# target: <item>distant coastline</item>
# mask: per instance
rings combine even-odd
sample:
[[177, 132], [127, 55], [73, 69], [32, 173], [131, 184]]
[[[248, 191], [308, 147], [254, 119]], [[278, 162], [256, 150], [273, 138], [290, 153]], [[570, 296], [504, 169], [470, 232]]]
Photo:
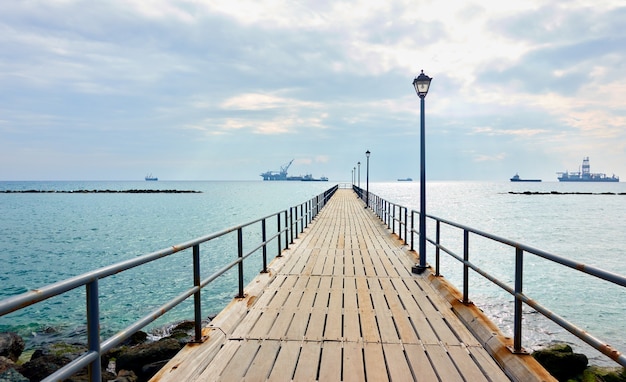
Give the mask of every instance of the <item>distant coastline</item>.
[[40, 190], [31, 189], [29, 190], [4, 190], [0, 191], [0, 193], [62, 193], [67, 194], [78, 193], [82, 194], [89, 193], [202, 193], [202, 191], [188, 190], [165, 190], [143, 189], [115, 190], [105, 189], [107, 190]]

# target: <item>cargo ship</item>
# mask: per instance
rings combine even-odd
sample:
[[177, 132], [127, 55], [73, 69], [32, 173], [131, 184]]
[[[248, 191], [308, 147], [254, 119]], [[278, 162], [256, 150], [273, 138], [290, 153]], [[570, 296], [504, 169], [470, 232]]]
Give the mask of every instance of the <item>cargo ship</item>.
[[610, 178], [603, 173], [590, 173], [589, 157], [584, 157], [582, 165], [582, 170], [577, 172], [556, 172], [559, 174], [558, 179], [561, 182], [619, 182], [619, 177], [612, 175]]
[[310, 174], [302, 176], [288, 176], [288, 170], [294, 160], [293, 158], [289, 163], [281, 167], [279, 171], [271, 171], [269, 170], [259, 175], [265, 180], [263, 181], [328, 181], [328, 177], [315, 178]]
[[148, 181], [158, 181], [158, 177], [151, 175], [153, 174], [148, 174], [145, 176], [145, 180]]
[[520, 178], [520, 177], [517, 173], [509, 180], [512, 182], [541, 182], [541, 179], [526, 179]]

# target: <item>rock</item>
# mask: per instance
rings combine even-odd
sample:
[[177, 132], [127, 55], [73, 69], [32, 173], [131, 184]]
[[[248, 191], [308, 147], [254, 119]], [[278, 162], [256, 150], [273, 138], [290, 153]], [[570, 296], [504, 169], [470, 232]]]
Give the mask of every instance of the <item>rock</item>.
[[116, 375], [118, 376], [114, 379], [108, 381], [110, 382], [137, 382], [138, 378], [137, 377], [133, 371], [122, 370]]
[[612, 368], [593, 366], [591, 366], [583, 372], [582, 382], [594, 382], [598, 381], [607, 382], [626, 382], [626, 369], [618, 367], [616, 368]]
[[146, 332], [142, 331], [137, 331], [124, 341], [123, 340], [122, 345], [134, 346], [135, 345], [141, 344], [146, 342], [148, 336]]
[[6, 357], [2, 356], [0, 356], [0, 373], [1, 373], [9, 369], [15, 369], [16, 365], [14, 361]]
[[49, 354], [38, 356], [23, 364], [20, 370], [21, 374], [28, 378], [31, 381], [39, 381], [45, 378], [71, 361], [68, 357]]
[[548, 348], [534, 352], [533, 357], [552, 375], [560, 381], [565, 381], [568, 379], [581, 375], [586, 368], [588, 363], [588, 359], [584, 354], [574, 353], [571, 347], [566, 344], [558, 344]]
[[16, 370], [12, 368], [11, 368], [4, 371], [0, 372], [0, 382], [30, 382], [30, 381]]
[[19, 359], [19, 357], [24, 349], [25, 345], [23, 340], [20, 336], [13, 332], [6, 333], [0, 333], [0, 355], [8, 358], [15, 362]]
[[170, 359], [180, 351], [182, 347], [177, 340], [168, 338], [160, 341], [138, 345], [134, 347], [123, 350], [116, 359], [116, 372], [123, 370], [132, 370], [142, 381], [150, 377], [143, 374], [143, 366], [153, 363]]

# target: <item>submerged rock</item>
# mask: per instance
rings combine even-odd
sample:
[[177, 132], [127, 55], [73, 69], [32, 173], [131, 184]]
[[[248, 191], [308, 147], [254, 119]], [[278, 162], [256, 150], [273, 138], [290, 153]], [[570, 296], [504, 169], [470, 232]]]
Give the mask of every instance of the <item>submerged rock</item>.
[[25, 344], [22, 338], [17, 334], [13, 332], [6, 333], [0, 333], [0, 356], [6, 357], [16, 363], [24, 349]]
[[536, 351], [532, 355], [548, 372], [560, 381], [566, 381], [571, 378], [581, 375], [588, 365], [588, 360], [586, 355], [578, 353], [574, 353], [570, 345], [564, 344], [557, 344], [545, 349]]
[[176, 339], [168, 338], [155, 342], [142, 344], [122, 350], [119, 354], [116, 360], [116, 372], [123, 370], [129, 370], [134, 372], [139, 378], [139, 380], [147, 380], [151, 375], [145, 375], [143, 369], [145, 365], [171, 359], [175, 355], [182, 349], [182, 345]]

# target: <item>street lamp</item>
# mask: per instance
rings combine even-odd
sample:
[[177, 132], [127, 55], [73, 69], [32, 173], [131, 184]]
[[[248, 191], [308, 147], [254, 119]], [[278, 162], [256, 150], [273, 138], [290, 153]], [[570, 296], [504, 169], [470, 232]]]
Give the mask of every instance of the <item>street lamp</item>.
[[360, 161], [357, 163], [358, 167], [358, 187], [360, 190], [360, 163], [361, 165]]
[[414, 78], [413, 85], [417, 94], [420, 99], [421, 108], [420, 149], [420, 203], [419, 226], [419, 264], [412, 267], [412, 272], [420, 274], [426, 270], [426, 187], [425, 164], [425, 98], [428, 92], [432, 78], [428, 77], [422, 70], [419, 76]]
[[366, 204], [365, 208], [368, 208], [369, 206], [369, 162], [370, 152], [368, 149], [365, 154], [366, 154], [367, 159], [366, 172]]

